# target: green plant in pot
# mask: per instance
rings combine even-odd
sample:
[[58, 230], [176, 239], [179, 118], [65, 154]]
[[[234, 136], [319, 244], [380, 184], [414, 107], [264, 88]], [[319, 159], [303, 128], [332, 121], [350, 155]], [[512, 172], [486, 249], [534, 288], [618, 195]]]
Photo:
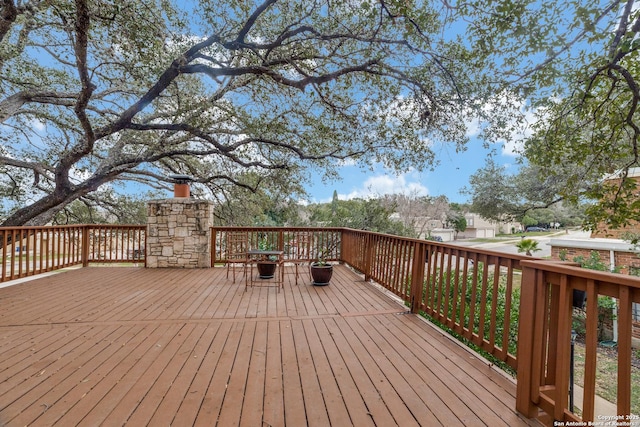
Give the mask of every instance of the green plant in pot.
[[317, 260], [310, 265], [310, 268], [312, 280], [312, 284], [316, 286], [325, 286], [329, 284], [333, 273], [333, 265], [327, 262], [323, 255], [322, 251]]
[[[270, 279], [274, 277], [276, 268], [276, 264], [277, 256], [272, 256], [264, 255], [261, 260], [257, 260], [257, 266], [260, 279]], [[267, 251], [274, 250], [274, 246], [268, 239], [267, 235], [262, 235], [258, 242], [258, 249], [262, 251]]]

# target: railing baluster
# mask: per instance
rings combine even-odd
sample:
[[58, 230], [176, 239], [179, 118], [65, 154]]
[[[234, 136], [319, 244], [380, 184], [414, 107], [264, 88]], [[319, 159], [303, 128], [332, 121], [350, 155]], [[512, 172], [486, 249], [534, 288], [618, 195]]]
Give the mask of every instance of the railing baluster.
[[469, 264], [468, 252], [464, 250], [464, 255], [462, 258], [463, 265], [461, 290], [460, 291], [460, 308], [459, 321], [457, 324], [457, 328], [456, 332], [460, 334], [460, 335], [464, 335], [465, 329], [465, 316], [467, 305], [466, 295], [467, 295], [468, 274]]
[[489, 351], [493, 351], [495, 347], [496, 343], [497, 315], [498, 305], [498, 295], [500, 280], [500, 257], [493, 257], [494, 263], [493, 282], [492, 289], [490, 313], [489, 319], [490, 323], [489, 326]]
[[477, 330], [477, 339], [475, 340], [476, 344], [482, 348], [484, 347], [486, 321], [487, 315], [486, 311], [487, 305], [489, 268], [490, 260], [489, 256], [485, 255], [482, 258], [482, 275], [480, 287], [481, 286], [479, 298], [480, 299], [479, 306], [479, 324]]
[[411, 301], [410, 299], [412, 313], [419, 313], [422, 307], [423, 291], [423, 285], [425, 277], [425, 263], [422, 261], [425, 259], [427, 247], [422, 244], [416, 244], [414, 247], [414, 252], [413, 256], [414, 258], [413, 267], [411, 275]]
[[453, 325], [452, 321], [453, 315], [451, 309], [451, 302], [452, 282], [451, 278], [452, 274], [452, 249], [447, 247], [446, 252], [446, 257], [445, 284], [444, 302], [443, 313], [443, 317], [445, 322], [448, 327], [452, 327]]
[[472, 269], [471, 290], [471, 298], [469, 304], [469, 316], [467, 328], [465, 335], [466, 339], [473, 340], [474, 330], [474, 323], [476, 310], [477, 298], [478, 272], [479, 261], [478, 258], [478, 254], [474, 253], [473, 265]]
[[501, 344], [502, 350], [499, 358], [504, 361], [508, 361], [509, 349], [510, 345], [509, 340], [511, 333], [512, 308], [513, 288], [513, 277], [514, 271], [513, 264], [513, 260], [509, 259], [506, 260], [507, 266], [507, 276], [505, 294], [505, 301], [503, 323], [503, 331]]
[[10, 257], [9, 257], [11, 265], [11, 277], [17, 276], [15, 274], [15, 251], [17, 231], [16, 230], [12, 230], [11, 247], [9, 253], [10, 253]]
[[[598, 333], [598, 304], [587, 304], [585, 345], [585, 363], [584, 388], [583, 411], [583, 420], [588, 421], [594, 421], [595, 411], [595, 394], [597, 353]], [[594, 279], [587, 279], [587, 301], [597, 301], [597, 288]]]
[[631, 414], [631, 362], [632, 358], [631, 354], [632, 350], [631, 344], [632, 340], [632, 319], [631, 315], [632, 307], [632, 300], [630, 296], [630, 289], [626, 286], [621, 286], [619, 290], [618, 323], [618, 376], [617, 407], [618, 415], [621, 420], [626, 420], [625, 415]]

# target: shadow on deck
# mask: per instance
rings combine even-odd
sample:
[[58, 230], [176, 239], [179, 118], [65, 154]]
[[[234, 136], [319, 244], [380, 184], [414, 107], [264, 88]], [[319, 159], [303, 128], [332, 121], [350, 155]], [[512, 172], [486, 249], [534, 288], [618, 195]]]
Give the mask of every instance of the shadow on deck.
[[331, 285], [317, 288], [305, 283], [295, 284], [293, 269], [288, 266], [283, 292], [273, 287], [254, 287], [245, 292], [244, 281], [227, 281], [225, 268], [190, 270], [97, 267], [75, 270], [0, 289], [0, 425], [14, 426], [87, 425], [154, 425], [341, 426], [394, 425], [497, 426], [540, 425], [515, 414], [515, 383], [417, 316], [407, 313], [407, 309], [342, 265], [337, 267]]

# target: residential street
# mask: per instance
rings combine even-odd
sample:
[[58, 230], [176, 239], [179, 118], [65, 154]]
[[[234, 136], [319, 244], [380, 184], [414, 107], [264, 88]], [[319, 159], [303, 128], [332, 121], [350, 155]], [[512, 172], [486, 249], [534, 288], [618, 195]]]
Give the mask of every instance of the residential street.
[[[527, 238], [536, 239], [539, 243], [538, 247], [542, 250], [534, 253], [534, 256], [542, 258], [546, 257], [550, 257], [551, 249], [548, 243], [553, 238], [564, 239], [586, 239], [590, 237], [590, 232], [581, 230], [570, 230], [566, 231], [562, 231], [544, 236], [528, 236], [526, 232], [524, 234]], [[519, 234], [513, 238], [505, 238], [501, 241], [489, 242], [480, 242], [469, 240], [461, 240], [450, 242], [457, 245], [484, 249], [514, 254], [519, 254], [515, 245], [521, 238]]]

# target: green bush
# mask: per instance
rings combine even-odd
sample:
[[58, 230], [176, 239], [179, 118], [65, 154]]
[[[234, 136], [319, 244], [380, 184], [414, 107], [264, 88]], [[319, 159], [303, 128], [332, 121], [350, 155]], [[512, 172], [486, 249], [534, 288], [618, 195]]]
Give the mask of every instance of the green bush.
[[[424, 285], [425, 301], [428, 306], [468, 328], [475, 334], [483, 336], [487, 341], [491, 335], [491, 329], [494, 328], [495, 334], [496, 346], [500, 347], [505, 327], [505, 317], [509, 315], [508, 324], [508, 352], [515, 355], [517, 348], [517, 341], [520, 298], [520, 287], [513, 286], [511, 296], [507, 295], [507, 276], [500, 276], [496, 287], [494, 290], [494, 276], [492, 272], [487, 274], [486, 289], [486, 294], [484, 302], [482, 298], [483, 287], [482, 280], [485, 268], [484, 263], [478, 263], [475, 267], [469, 271], [466, 278], [460, 273], [458, 280], [458, 299], [454, 302], [454, 293], [455, 273], [444, 273], [440, 284], [440, 270], [438, 269], [425, 279]], [[496, 321], [494, 325], [491, 324], [491, 314], [495, 296]], [[464, 312], [461, 317], [462, 296], [463, 284], [465, 289], [464, 298]], [[481, 319], [480, 314], [484, 306], [484, 322], [483, 329], [481, 332]], [[510, 314], [506, 312], [506, 304], [509, 297], [511, 298]], [[469, 320], [473, 310], [473, 320]], [[447, 299], [447, 283], [449, 283]], [[454, 314], [454, 305], [457, 309]], [[476, 279], [474, 284], [474, 274]]]

